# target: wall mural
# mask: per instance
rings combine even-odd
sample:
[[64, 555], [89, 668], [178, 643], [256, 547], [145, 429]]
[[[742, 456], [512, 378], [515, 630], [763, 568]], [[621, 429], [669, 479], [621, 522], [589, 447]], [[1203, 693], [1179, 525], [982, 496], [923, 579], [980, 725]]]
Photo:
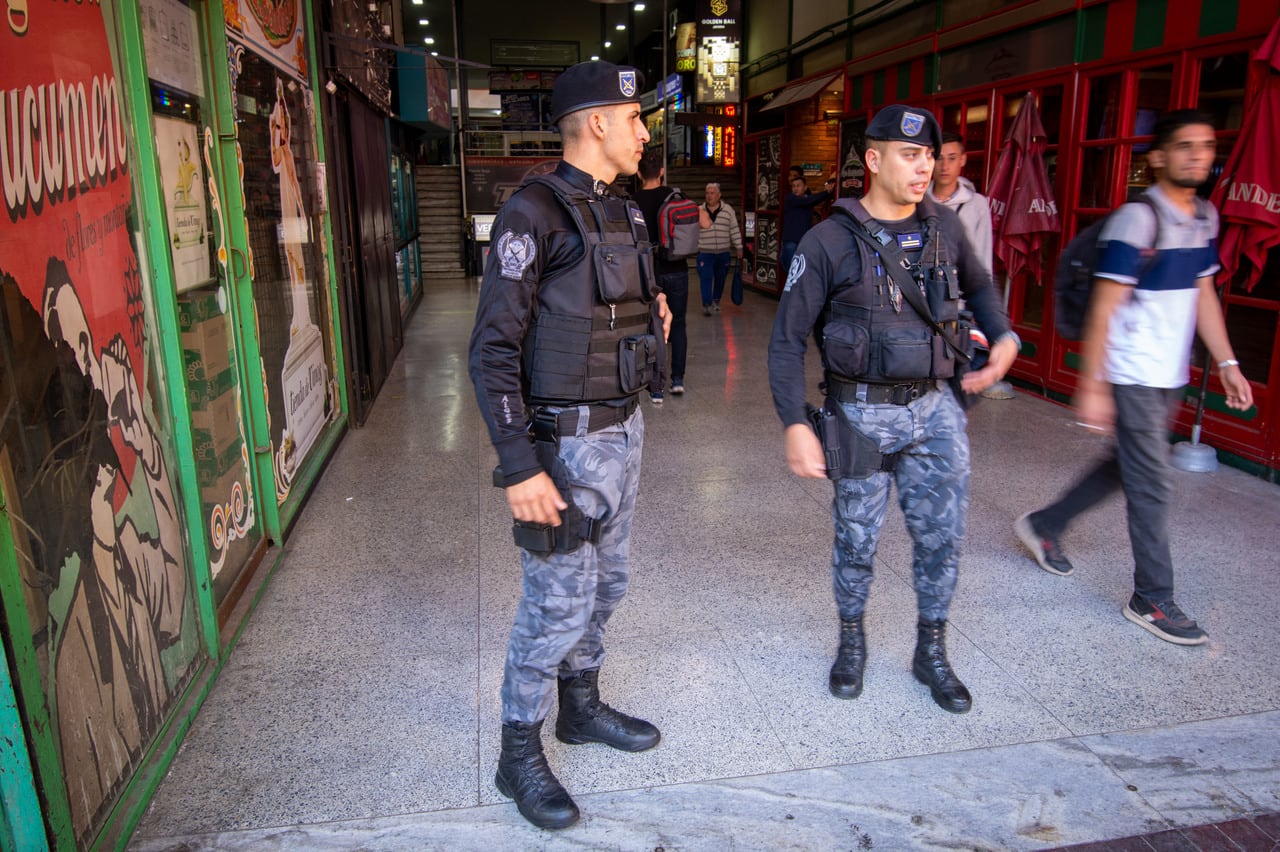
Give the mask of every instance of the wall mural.
[[[40, 677], [24, 680], [24, 720], [29, 727], [46, 714], [50, 720], [75, 832], [82, 839], [93, 835], [193, 668], [199, 649], [189, 571], [172, 472], [170, 438], [161, 428], [162, 396], [144, 278], [134, 246], [138, 217], [132, 194], [127, 126], [100, 5], [43, 4], [0, 28], [0, 105], [0, 179], [6, 216], [0, 217], [0, 412], [0, 481], [21, 575], [7, 587], [24, 589], [22, 601], [5, 601], [8, 613], [25, 613], [26, 625], [6, 620], [7, 641], [33, 648]], [[55, 790], [59, 781], [45, 777], [41, 782]]]

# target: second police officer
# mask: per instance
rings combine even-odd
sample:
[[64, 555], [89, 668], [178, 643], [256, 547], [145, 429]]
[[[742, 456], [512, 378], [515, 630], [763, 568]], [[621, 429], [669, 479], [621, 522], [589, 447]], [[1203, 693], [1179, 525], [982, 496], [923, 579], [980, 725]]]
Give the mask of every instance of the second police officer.
[[[873, 575], [873, 562], [893, 480], [913, 545], [913, 574], [918, 606], [917, 639], [912, 670], [942, 709], [959, 714], [971, 709], [971, 695], [949, 665], [945, 644], [945, 630], [956, 579], [968, 504], [970, 460], [965, 411], [947, 381], [955, 372], [964, 333], [956, 327], [961, 297], [992, 344], [988, 364], [963, 376], [963, 390], [975, 394], [1001, 378], [1015, 360], [1019, 346], [985, 266], [971, 249], [956, 214], [925, 197], [942, 137], [938, 124], [929, 111], [896, 104], [879, 111], [868, 126], [865, 162], [870, 184], [864, 198], [837, 200], [830, 217], [806, 233], [790, 266], [769, 347], [770, 382], [776, 409], [785, 427], [786, 458], [791, 471], [801, 477], [834, 479], [834, 523], [833, 586], [840, 622], [839, 650], [829, 676], [829, 690], [838, 698], [853, 699], [861, 693], [867, 651], [863, 619]], [[804, 379], [805, 339], [816, 331], [828, 389], [824, 425], [841, 432], [841, 469], [828, 471], [824, 447], [809, 424]]]
[[494, 482], [505, 489], [523, 568], [523, 592], [510, 634], [502, 690], [502, 742], [495, 784], [531, 823], [543, 828], [564, 828], [579, 819], [579, 809], [546, 764], [540, 728], [558, 695], [557, 738], [569, 744], [601, 743], [629, 752], [655, 747], [661, 736], [654, 725], [616, 711], [600, 700], [598, 682], [606, 624], [628, 585], [630, 536], [639, 480], [644, 421], [636, 401], [656, 365], [657, 337], [666, 335], [671, 320], [662, 295], [656, 292], [645, 220], [636, 204], [610, 194], [608, 187], [618, 176], [634, 174], [649, 136], [640, 117], [641, 76], [636, 69], [595, 61], [570, 67], [555, 82], [550, 107], [563, 141], [563, 157], [553, 174], [532, 178], [503, 206], [492, 228], [496, 238], [485, 268], [469, 358], [477, 399], [500, 461]]

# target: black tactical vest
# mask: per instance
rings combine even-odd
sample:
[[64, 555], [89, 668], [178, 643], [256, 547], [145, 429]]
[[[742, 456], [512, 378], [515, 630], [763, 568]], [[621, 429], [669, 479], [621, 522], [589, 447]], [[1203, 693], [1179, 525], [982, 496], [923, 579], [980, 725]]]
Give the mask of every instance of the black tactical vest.
[[647, 385], [656, 367], [657, 338], [650, 330], [653, 273], [652, 252], [643, 215], [634, 202], [619, 198], [596, 196], [574, 187], [555, 174], [533, 177], [525, 186], [538, 182], [551, 189], [573, 220], [584, 243], [584, 256], [572, 266], [548, 271], [536, 289], [534, 319], [522, 348], [530, 403], [571, 404], [616, 400], [636, 393]]
[[[890, 261], [851, 233], [849, 237], [859, 250], [861, 275], [857, 281], [837, 282], [822, 316], [821, 346], [825, 368], [839, 379], [891, 384], [952, 377], [956, 359], [945, 342], [904, 298], [894, 298], [896, 286], [885, 267]], [[961, 296], [958, 273], [939, 232], [937, 212], [928, 198], [918, 206], [925, 241], [911, 277], [924, 282], [926, 300], [936, 322], [954, 334]], [[865, 229], [839, 201], [831, 216], [850, 229]]]

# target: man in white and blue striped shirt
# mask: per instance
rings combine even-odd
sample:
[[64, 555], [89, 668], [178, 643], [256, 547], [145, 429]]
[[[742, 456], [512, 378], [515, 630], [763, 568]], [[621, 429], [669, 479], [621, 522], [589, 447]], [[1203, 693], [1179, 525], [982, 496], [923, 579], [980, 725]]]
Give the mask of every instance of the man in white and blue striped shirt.
[[1018, 518], [1014, 529], [1044, 570], [1064, 576], [1073, 570], [1058, 541], [1073, 518], [1118, 490], [1125, 491], [1136, 590], [1122, 611], [1126, 618], [1168, 642], [1194, 646], [1208, 641], [1206, 633], [1175, 602], [1168, 519], [1172, 487], [1167, 434], [1170, 420], [1188, 380], [1191, 342], [1198, 332], [1217, 366], [1228, 406], [1242, 410], [1253, 406], [1251, 387], [1232, 351], [1212, 275], [1218, 271], [1217, 248], [1218, 218], [1216, 210], [1195, 192], [1207, 179], [1217, 151], [1211, 119], [1191, 109], [1168, 113], [1157, 123], [1148, 161], [1157, 179], [1147, 192], [1151, 203], [1126, 203], [1109, 218], [1100, 235], [1102, 246], [1081, 351], [1081, 366], [1075, 402], [1082, 423], [1115, 433], [1114, 449], [1053, 505]]

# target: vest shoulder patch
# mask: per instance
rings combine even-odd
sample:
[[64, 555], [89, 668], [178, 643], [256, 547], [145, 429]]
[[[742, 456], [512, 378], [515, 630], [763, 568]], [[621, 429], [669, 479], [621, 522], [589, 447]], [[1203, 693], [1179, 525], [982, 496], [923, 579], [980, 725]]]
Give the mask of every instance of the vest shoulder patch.
[[500, 278], [521, 282], [526, 271], [536, 258], [536, 244], [529, 234], [516, 234], [508, 228], [499, 238], [496, 246], [500, 267]]

